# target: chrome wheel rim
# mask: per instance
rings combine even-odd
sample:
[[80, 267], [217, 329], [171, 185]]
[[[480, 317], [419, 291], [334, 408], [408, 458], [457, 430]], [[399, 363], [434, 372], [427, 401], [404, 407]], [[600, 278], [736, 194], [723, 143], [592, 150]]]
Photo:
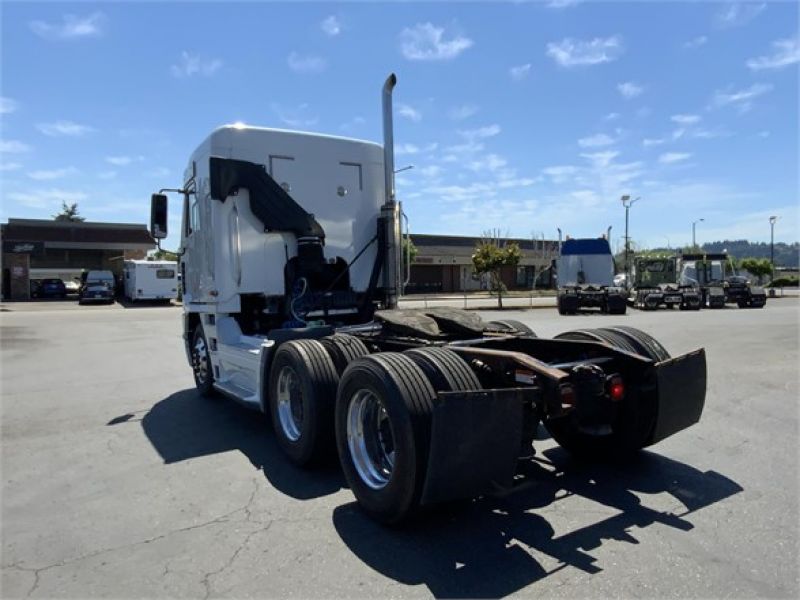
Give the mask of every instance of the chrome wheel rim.
[[391, 478], [395, 460], [395, 445], [390, 421], [382, 401], [370, 390], [362, 389], [354, 392], [349, 404], [347, 416], [347, 437], [349, 451], [355, 468], [362, 481], [372, 489], [380, 489], [386, 486]]
[[208, 375], [208, 355], [205, 341], [201, 335], [196, 341], [193, 349], [194, 357], [194, 373], [198, 383], [203, 384], [206, 382]]
[[303, 413], [302, 392], [299, 378], [293, 367], [283, 366], [278, 375], [277, 394], [277, 410], [279, 423], [284, 434], [290, 441], [295, 442], [300, 438], [303, 419]]

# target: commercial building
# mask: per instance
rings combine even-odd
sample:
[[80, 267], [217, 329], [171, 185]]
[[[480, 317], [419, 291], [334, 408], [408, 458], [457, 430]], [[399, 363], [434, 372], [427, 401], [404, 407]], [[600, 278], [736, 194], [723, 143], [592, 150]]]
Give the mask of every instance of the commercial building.
[[156, 246], [146, 226], [141, 224], [60, 221], [10, 218], [7, 224], [0, 225], [0, 238], [2, 242], [2, 299], [23, 300], [30, 298], [30, 282], [38, 273], [45, 277], [56, 277], [56, 273], [73, 274], [85, 269], [102, 269], [121, 274], [124, 259], [141, 259]]
[[[415, 262], [411, 267], [410, 279], [405, 293], [445, 293], [467, 291], [484, 290], [489, 288], [488, 276], [479, 277], [474, 272], [471, 258], [475, 248], [482, 238], [476, 237], [412, 234], [411, 239], [418, 252]], [[501, 244], [514, 242], [520, 246], [522, 258], [516, 267], [504, 267], [501, 272], [502, 280], [508, 289], [532, 289], [536, 287], [549, 287], [549, 268], [558, 254], [558, 241], [553, 240], [511, 238], [500, 240]]]

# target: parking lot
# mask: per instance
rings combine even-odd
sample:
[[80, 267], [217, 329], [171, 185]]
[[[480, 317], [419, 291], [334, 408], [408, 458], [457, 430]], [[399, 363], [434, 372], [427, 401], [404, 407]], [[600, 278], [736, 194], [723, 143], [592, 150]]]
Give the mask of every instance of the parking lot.
[[705, 411], [701, 423], [649, 449], [627, 464], [577, 464], [542, 434], [536, 459], [522, 467], [526, 476], [513, 494], [443, 507], [406, 528], [393, 530], [376, 525], [360, 513], [335, 463], [316, 471], [300, 471], [284, 461], [263, 418], [229, 401], [199, 398], [182, 348], [180, 307], [86, 306], [58, 302], [2, 306], [2, 597], [494, 597], [512, 595], [536, 597], [796, 597], [798, 593], [798, 299], [771, 299], [763, 310], [629, 312], [626, 316], [559, 316], [555, 309], [483, 311], [484, 318], [518, 318], [544, 337], [573, 328], [628, 324], [653, 333], [674, 356], [703, 345], [707, 350], [709, 379]]

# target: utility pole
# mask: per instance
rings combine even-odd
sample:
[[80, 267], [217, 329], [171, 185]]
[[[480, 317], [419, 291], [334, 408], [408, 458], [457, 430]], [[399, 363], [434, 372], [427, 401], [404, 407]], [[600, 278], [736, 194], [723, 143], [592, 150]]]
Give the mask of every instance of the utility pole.
[[774, 280], [774, 272], [775, 268], [774, 263], [774, 225], [777, 220], [777, 216], [770, 216], [769, 220], [771, 228], [770, 256], [771, 270], [771, 277], [770, 281]]
[[625, 252], [624, 256], [626, 281], [626, 287], [629, 281], [630, 262], [629, 257], [630, 249], [629, 226], [629, 209], [634, 203], [640, 199], [640, 196], [632, 200], [631, 199], [630, 195], [624, 195], [620, 198], [625, 208], [625, 246], [624, 248]]
[[693, 250], [696, 246], [696, 223], [705, 221], [704, 220], [704, 218], [700, 218], [699, 220], [693, 221], [692, 226], [692, 244]]

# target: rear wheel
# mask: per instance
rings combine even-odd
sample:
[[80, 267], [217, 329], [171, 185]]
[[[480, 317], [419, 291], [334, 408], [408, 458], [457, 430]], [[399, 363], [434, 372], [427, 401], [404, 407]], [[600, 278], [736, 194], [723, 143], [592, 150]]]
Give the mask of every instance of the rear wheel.
[[515, 331], [526, 334], [530, 337], [537, 337], [534, 331], [527, 325], [517, 320], [509, 319], [502, 320], [492, 321], [488, 325], [504, 330]]
[[668, 351], [654, 338], [648, 334], [636, 328], [628, 326], [614, 326], [606, 329], [624, 337], [635, 347], [638, 354], [645, 356], [656, 362], [664, 361], [670, 358]]
[[[651, 396], [627, 394], [619, 404], [611, 421], [605, 426], [585, 426], [580, 422], [576, 410], [565, 416], [545, 421], [545, 426], [555, 441], [571, 454], [584, 459], [596, 459], [629, 454], [648, 445], [655, 422], [657, 409]], [[648, 334], [627, 325], [611, 328], [579, 330], [557, 335], [556, 339], [580, 339], [604, 342], [615, 348], [639, 354], [657, 362], [668, 359], [669, 355], [662, 345]]]
[[323, 345], [319, 341], [307, 339], [284, 342], [278, 349], [272, 362], [269, 385], [269, 407], [277, 442], [291, 461], [300, 466], [304, 466], [333, 453], [333, 413], [338, 377], [334, 364]]
[[349, 363], [356, 359], [368, 355], [369, 351], [362, 341], [358, 338], [354, 336], [345, 334], [335, 334], [330, 336], [324, 337], [319, 340], [326, 350], [331, 358], [339, 375], [343, 373]]
[[348, 365], [339, 385], [336, 406], [336, 438], [339, 455], [345, 477], [361, 508], [374, 518], [385, 523], [396, 523], [413, 514], [418, 507], [426, 473], [431, 431], [431, 415], [436, 392], [422, 370], [410, 357], [397, 353], [376, 353], [357, 360]]
[[446, 348], [419, 348], [403, 352], [421, 368], [436, 392], [443, 391], [464, 391], [481, 389], [482, 387], [476, 375], [463, 359], [456, 353]]
[[214, 379], [208, 344], [201, 325], [198, 324], [193, 333], [192, 338], [191, 353], [190, 351], [194, 380], [197, 388], [201, 395], [208, 397], [215, 395], [213, 384]]

